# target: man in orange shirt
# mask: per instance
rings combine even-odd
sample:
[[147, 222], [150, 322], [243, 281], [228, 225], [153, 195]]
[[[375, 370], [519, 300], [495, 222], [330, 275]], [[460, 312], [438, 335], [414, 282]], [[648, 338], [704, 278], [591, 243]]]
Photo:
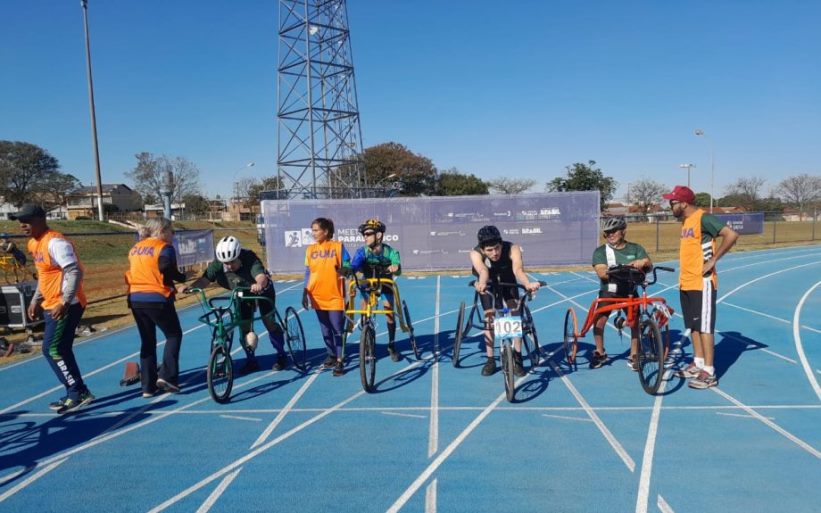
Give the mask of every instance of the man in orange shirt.
[[[679, 374], [689, 380], [689, 388], [704, 389], [718, 385], [714, 367], [714, 351], [715, 313], [718, 281], [715, 267], [718, 260], [733, 247], [738, 238], [737, 233], [713, 215], [706, 213], [695, 205], [695, 194], [686, 186], [675, 186], [671, 193], [664, 194], [663, 198], [669, 200], [671, 210], [674, 216], [682, 221], [680, 248], [680, 296], [685, 329], [690, 329], [695, 360]], [[715, 245], [717, 237], [723, 237], [720, 246]]]
[[27, 311], [29, 317], [34, 320], [42, 311], [45, 325], [42, 349], [45, 358], [67, 391], [65, 396], [48, 406], [60, 414], [69, 413], [90, 403], [95, 399], [83, 381], [73, 350], [75, 331], [84, 311], [87, 300], [82, 286], [83, 269], [72, 244], [61, 234], [47, 227], [45, 210], [35, 204], [25, 204], [17, 214], [11, 215], [11, 219], [19, 221], [22, 232], [30, 237], [27, 248], [33, 258], [38, 275], [38, 285]]

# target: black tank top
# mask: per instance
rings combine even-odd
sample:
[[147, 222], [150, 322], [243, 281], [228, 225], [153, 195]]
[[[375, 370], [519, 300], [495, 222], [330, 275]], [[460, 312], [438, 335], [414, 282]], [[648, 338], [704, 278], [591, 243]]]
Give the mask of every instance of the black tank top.
[[[498, 261], [494, 262], [484, 255], [480, 246], [474, 247], [474, 251], [476, 251], [482, 256], [483, 261], [489, 272], [491, 280], [506, 283], [516, 283], [516, 278], [512, 266], [512, 261], [510, 256], [512, 243], [507, 241], [503, 241], [501, 256]], [[473, 268], [473, 275], [478, 277], [478, 273]]]

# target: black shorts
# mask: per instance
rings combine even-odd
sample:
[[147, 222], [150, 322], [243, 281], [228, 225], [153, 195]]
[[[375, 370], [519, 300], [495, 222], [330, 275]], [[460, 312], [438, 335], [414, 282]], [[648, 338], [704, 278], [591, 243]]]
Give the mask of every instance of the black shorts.
[[[498, 300], [494, 301], [496, 298], [496, 294], [490, 293], [493, 290], [489, 290], [487, 294], [479, 294], [479, 299], [484, 311], [493, 311], [503, 309], [506, 305], [501, 304]], [[518, 300], [519, 296], [519, 291], [518, 287], [504, 287], [501, 292], [501, 298], [506, 303], [510, 300]]]
[[261, 315], [265, 316], [271, 313], [275, 308], [275, 303], [276, 297], [275, 290], [272, 283], [269, 280], [269, 286], [258, 294], [247, 293], [250, 295], [261, 296], [270, 298], [271, 302], [261, 300], [251, 301], [241, 301], [240, 306], [240, 314], [241, 320], [248, 320], [252, 318], [257, 307], [258, 307]]
[[704, 289], [700, 291], [696, 290], [680, 290], [680, 298], [685, 329], [689, 329], [693, 332], [706, 333], [711, 334], [715, 332], [715, 316], [717, 292], [713, 286], [711, 280], [705, 278], [704, 283]]

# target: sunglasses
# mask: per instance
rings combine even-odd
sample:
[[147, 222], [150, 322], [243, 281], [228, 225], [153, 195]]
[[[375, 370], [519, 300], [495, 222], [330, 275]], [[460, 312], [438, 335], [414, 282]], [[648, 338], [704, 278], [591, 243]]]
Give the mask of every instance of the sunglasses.
[[375, 235], [375, 232], [371, 231], [367, 232], [365, 232], [364, 231], [363, 236], [366, 237]]
[[618, 229], [612, 229], [603, 232], [605, 236], [609, 236], [621, 230]]
[[669, 201], [669, 205], [671, 208], [675, 205], [680, 203], [679, 201], [671, 200]]

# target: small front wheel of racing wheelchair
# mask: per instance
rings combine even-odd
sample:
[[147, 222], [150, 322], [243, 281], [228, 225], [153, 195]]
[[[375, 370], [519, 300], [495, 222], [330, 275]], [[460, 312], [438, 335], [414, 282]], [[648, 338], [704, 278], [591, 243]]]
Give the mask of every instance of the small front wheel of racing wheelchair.
[[215, 346], [210, 356], [207, 369], [207, 384], [210, 395], [217, 403], [225, 403], [229, 401], [233, 383], [233, 368], [232, 359], [228, 350], [225, 345], [220, 344]]

